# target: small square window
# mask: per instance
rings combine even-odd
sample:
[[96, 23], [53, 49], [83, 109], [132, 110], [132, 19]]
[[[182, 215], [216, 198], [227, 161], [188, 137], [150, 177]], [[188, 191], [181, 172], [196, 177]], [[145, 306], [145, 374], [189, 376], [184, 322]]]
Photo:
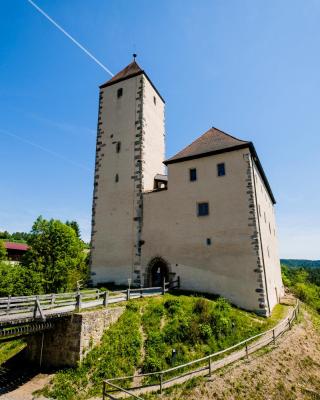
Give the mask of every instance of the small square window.
[[196, 181], [197, 179], [197, 172], [196, 168], [191, 168], [193, 169], [189, 169], [189, 175], [190, 181]]
[[225, 165], [224, 163], [220, 163], [218, 164], [217, 165], [217, 173], [219, 177], [222, 176], [226, 175], [225, 174]]
[[205, 216], [209, 215], [209, 204], [207, 203], [198, 203], [198, 216]]
[[117, 98], [118, 98], [122, 97], [123, 93], [123, 88], [119, 88], [117, 91]]

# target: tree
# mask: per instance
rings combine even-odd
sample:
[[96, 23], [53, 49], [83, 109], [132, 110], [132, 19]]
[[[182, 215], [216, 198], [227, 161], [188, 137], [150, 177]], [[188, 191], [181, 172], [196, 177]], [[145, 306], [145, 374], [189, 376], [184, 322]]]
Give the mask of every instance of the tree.
[[78, 222], [74, 221], [66, 221], [66, 225], [72, 228], [75, 232], [78, 238], [82, 237], [81, 236], [80, 232], [80, 228]]
[[86, 281], [88, 277], [88, 268], [86, 260], [86, 255], [82, 241], [78, 237], [74, 228], [58, 220], [45, 220], [40, 216], [34, 223], [30, 234], [29, 241], [30, 249], [26, 254], [23, 261], [24, 266], [37, 273], [41, 274], [43, 281], [43, 287], [45, 292], [58, 292], [75, 289], [77, 280], [82, 280]]
[[6, 260], [7, 258], [7, 253], [6, 249], [4, 245], [4, 243], [1, 239], [0, 242], [0, 261]]
[[39, 294], [43, 293], [42, 280], [42, 275], [34, 271], [31, 271], [21, 265], [17, 264], [12, 265], [8, 263], [0, 262], [0, 296], [7, 296], [30, 295]]

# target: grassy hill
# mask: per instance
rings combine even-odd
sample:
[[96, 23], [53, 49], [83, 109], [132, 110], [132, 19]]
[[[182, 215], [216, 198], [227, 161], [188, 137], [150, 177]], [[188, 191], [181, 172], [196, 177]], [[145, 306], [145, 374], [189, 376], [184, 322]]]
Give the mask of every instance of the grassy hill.
[[[43, 393], [50, 398], [65, 400], [86, 399], [100, 394], [103, 378], [130, 375], [139, 372], [154, 372], [196, 359], [232, 345], [250, 336], [267, 329], [281, 318], [285, 310], [285, 306], [277, 306], [272, 318], [266, 319], [233, 307], [224, 299], [211, 300], [201, 297], [167, 295], [161, 297], [137, 300], [130, 302], [120, 318], [105, 334], [102, 339], [101, 345], [92, 349], [78, 368], [66, 370], [57, 373], [52, 383]], [[175, 349], [176, 355], [172, 356]]]

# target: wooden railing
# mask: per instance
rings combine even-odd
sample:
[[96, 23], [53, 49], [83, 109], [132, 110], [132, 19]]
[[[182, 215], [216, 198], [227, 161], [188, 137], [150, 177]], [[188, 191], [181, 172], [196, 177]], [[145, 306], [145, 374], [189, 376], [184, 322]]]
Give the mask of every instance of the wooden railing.
[[[107, 379], [103, 381], [103, 399], [114, 399], [111, 393], [115, 392], [129, 394], [134, 398], [143, 400], [136, 392], [141, 391], [148, 392], [153, 392], [158, 391], [162, 394], [163, 389], [179, 383], [182, 383], [192, 377], [206, 374], [211, 375], [213, 371], [217, 370], [242, 358], [247, 357], [252, 353], [266, 346], [271, 343], [275, 344], [278, 337], [291, 328], [293, 321], [296, 319], [299, 312], [299, 304], [298, 300], [294, 308], [290, 313], [288, 317], [283, 320], [273, 328], [262, 333], [253, 336], [230, 347], [199, 359], [164, 370], [157, 372], [128, 376]], [[148, 384], [127, 388], [123, 388], [115, 384], [116, 381], [131, 381], [135, 379], [147, 378], [148, 377], [154, 377], [159, 383]], [[113, 389], [106, 390], [109, 386]], [[198, 365], [196, 369], [191, 367]], [[183, 372], [176, 373], [180, 370]], [[226, 357], [221, 357], [226, 354]]]
[[112, 292], [104, 291], [96, 289], [67, 293], [51, 294], [32, 296], [0, 297], [0, 326], [5, 325], [19, 321], [23, 322], [27, 320], [37, 320], [44, 321], [49, 317], [66, 314], [75, 311], [102, 306], [107, 307], [109, 304], [121, 302], [142, 297], [153, 296], [166, 293], [169, 289], [169, 283], [164, 281], [162, 287], [136, 288]]

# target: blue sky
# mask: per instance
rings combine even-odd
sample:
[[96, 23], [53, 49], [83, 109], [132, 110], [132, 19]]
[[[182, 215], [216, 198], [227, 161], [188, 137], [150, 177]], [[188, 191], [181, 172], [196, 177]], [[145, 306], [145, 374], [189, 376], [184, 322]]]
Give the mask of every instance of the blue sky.
[[[37, 4], [86, 47], [115, 74], [132, 60], [131, 54], [137, 51], [139, 64], [145, 69], [166, 101], [167, 156], [171, 156], [213, 125], [242, 139], [253, 140], [278, 202], [276, 208], [281, 257], [320, 259], [319, 169], [320, 123], [320, 2], [316, 0], [207, 0], [157, 0], [35, 0]], [[25, 0], [0, 0], [0, 161], [1, 167], [0, 230], [28, 231], [36, 217], [41, 214], [46, 218], [74, 219], [79, 221], [84, 238], [89, 240], [90, 228], [96, 125], [97, 121], [98, 86], [111, 77], [42, 16]]]

